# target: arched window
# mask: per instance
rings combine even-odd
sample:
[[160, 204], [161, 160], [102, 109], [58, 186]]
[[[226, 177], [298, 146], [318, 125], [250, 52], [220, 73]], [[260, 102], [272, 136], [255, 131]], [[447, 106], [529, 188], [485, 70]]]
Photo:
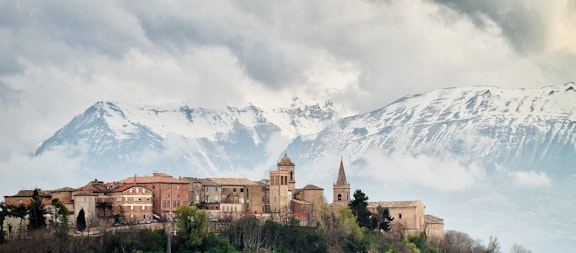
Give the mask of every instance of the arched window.
[[342, 199], [342, 195], [340, 194], [338, 194], [338, 200], [341, 201]]

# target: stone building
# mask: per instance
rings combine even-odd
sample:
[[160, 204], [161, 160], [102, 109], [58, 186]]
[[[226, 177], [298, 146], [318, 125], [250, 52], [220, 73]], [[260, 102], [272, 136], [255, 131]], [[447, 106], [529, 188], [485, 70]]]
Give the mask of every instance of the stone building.
[[97, 223], [96, 199], [98, 195], [92, 191], [88, 190], [78, 190], [74, 192], [73, 200], [74, 206], [74, 217], [73, 221], [75, 222], [77, 217], [81, 210], [84, 210], [85, 218], [87, 227], [90, 227]]
[[53, 199], [57, 199], [62, 203], [65, 205], [69, 212], [69, 213], [73, 214], [74, 213], [73, 194], [73, 193], [75, 189], [70, 187], [64, 187], [62, 188], [56, 189], [50, 191], [52, 200]]
[[300, 224], [306, 226], [311, 225], [315, 225], [319, 221], [320, 213], [320, 205], [324, 204], [323, 188], [313, 185], [309, 184], [303, 188], [297, 189], [293, 199], [291, 201], [291, 214], [295, 217], [300, 220]]
[[[107, 205], [97, 205], [97, 203], [107, 202], [106, 201], [109, 197], [109, 193], [111, 192], [110, 187], [103, 182], [96, 179], [81, 187], [76, 188], [72, 194], [72, 200], [74, 207], [73, 211], [74, 217], [73, 222], [75, 223], [76, 219], [74, 218], [78, 217], [80, 210], [84, 210], [86, 223], [88, 227], [90, 227], [98, 224], [98, 217], [104, 218], [103, 216], [105, 213]], [[102, 207], [104, 209], [97, 210]]]
[[392, 222], [392, 229], [396, 230], [406, 235], [415, 233], [424, 232], [430, 236], [434, 236], [438, 238], [443, 238], [444, 232], [444, 224], [443, 220], [435, 216], [425, 214], [425, 206], [421, 200], [411, 200], [409, 201], [377, 201], [368, 203], [368, 208], [371, 212], [375, 213], [378, 206], [384, 207], [389, 209], [390, 216], [395, 219]]
[[219, 195], [220, 203], [220, 216], [233, 219], [236, 219], [242, 216], [246, 213], [252, 212], [253, 208], [257, 210], [261, 210], [262, 206], [259, 195], [253, 192], [259, 188], [257, 184], [250, 180], [245, 178], [207, 178], [217, 186], [217, 194]]
[[[303, 225], [312, 224], [315, 219], [319, 214], [318, 210], [320, 205], [324, 203], [323, 189], [314, 185], [308, 185], [303, 188], [295, 189], [296, 180], [295, 165], [285, 153], [277, 165], [277, 170], [269, 172], [270, 176], [269, 181], [261, 180], [262, 186], [265, 182], [269, 182], [268, 186], [262, 187], [267, 193], [265, 197], [264, 210], [268, 210], [273, 220], [277, 220], [285, 218], [289, 216], [293, 216], [299, 219]], [[269, 208], [267, 207], [269, 202]]]
[[425, 231], [428, 236], [432, 238], [440, 239], [440, 240], [444, 238], [444, 220], [438, 217], [431, 215], [427, 214], [425, 218], [426, 224], [426, 226]]
[[270, 212], [277, 214], [281, 216], [287, 215], [290, 211], [290, 202], [295, 191], [295, 174], [294, 172], [295, 166], [287, 155], [286, 152], [277, 165], [277, 170], [273, 171], [270, 171], [269, 175], [270, 177], [269, 193], [270, 199]]
[[410, 201], [377, 201], [368, 203], [368, 208], [371, 212], [376, 213], [377, 205], [389, 209], [390, 215], [394, 219], [392, 224], [397, 226], [401, 226], [403, 231], [407, 234], [409, 234], [417, 232], [421, 232], [425, 230], [425, 207], [421, 200], [412, 200]]
[[[21, 204], [27, 206], [31, 204], [34, 191], [35, 190], [20, 190], [17, 194], [10, 196], [4, 196], [4, 201], [6, 205], [12, 205], [17, 206]], [[37, 189], [40, 197], [43, 199], [43, 203], [45, 202], [47, 203], [51, 201], [51, 195], [49, 191], [45, 191], [41, 189]]]

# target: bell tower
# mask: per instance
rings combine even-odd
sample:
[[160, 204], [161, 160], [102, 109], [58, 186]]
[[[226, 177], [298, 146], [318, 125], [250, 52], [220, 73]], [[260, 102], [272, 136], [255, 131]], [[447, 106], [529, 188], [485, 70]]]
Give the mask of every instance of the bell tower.
[[335, 183], [333, 185], [333, 203], [336, 203], [346, 205], [350, 202], [350, 184], [347, 182], [344, 168], [342, 159], [341, 158], [337, 179]]
[[277, 165], [277, 170], [273, 171], [270, 171], [270, 186], [269, 190], [270, 204], [270, 212], [275, 213], [285, 214], [289, 212], [291, 199], [293, 199], [295, 192], [295, 165], [287, 155], [286, 152]]

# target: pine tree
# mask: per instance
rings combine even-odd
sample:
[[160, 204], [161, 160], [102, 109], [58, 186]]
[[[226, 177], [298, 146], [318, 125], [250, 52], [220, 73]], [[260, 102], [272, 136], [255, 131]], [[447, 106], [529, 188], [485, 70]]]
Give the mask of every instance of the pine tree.
[[[61, 202], [60, 202], [58, 198], [56, 198], [52, 200], [52, 204], [56, 209], [57, 216], [55, 220], [56, 225], [61, 227], [62, 228], [66, 229], [68, 225], [69, 217], [69, 212], [66, 206]], [[60, 224], [57, 223], [60, 222]]]
[[77, 230], [81, 232], [82, 232], [85, 230], [86, 226], [86, 222], [84, 209], [81, 209], [78, 214], [76, 222]]
[[46, 213], [43, 207], [42, 198], [40, 197], [38, 189], [35, 189], [33, 193], [32, 200], [32, 201], [28, 207], [29, 221], [29, 222], [28, 226], [29, 230], [33, 230], [37, 229], [44, 228], [46, 227], [45, 218], [44, 214]]
[[349, 207], [356, 218], [359, 226], [362, 227], [373, 228], [371, 221], [371, 212], [367, 209], [368, 203], [368, 197], [359, 189], [355, 191], [353, 200], [349, 203], [348, 207]]
[[393, 219], [390, 215], [389, 210], [389, 208], [385, 208], [379, 205], [378, 204], [376, 214], [373, 214], [372, 218], [373, 220], [373, 227], [377, 230], [379, 231], [381, 229], [387, 232], [391, 229], [390, 224], [391, 223]]
[[[4, 227], [4, 223], [5, 217], [7, 217], [9, 213], [8, 210], [8, 208], [4, 202], [0, 202], [0, 228], [2, 228]], [[4, 232], [5, 234], [4, 229], [0, 229], [0, 243], [4, 242], [5, 237]]]

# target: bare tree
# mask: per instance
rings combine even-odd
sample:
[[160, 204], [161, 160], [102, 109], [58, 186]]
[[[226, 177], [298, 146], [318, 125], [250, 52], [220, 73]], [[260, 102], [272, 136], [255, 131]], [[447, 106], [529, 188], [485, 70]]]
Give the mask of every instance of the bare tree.
[[520, 245], [516, 244], [514, 244], [511, 249], [510, 252], [511, 253], [532, 253], [532, 251], [527, 249]]
[[[462, 232], [450, 230], [445, 233], [444, 239], [440, 245], [441, 251], [446, 252], [456, 253], [483, 252], [487, 252], [487, 249], [478, 242], [480, 241], [472, 239], [468, 234]], [[493, 252], [499, 252], [498, 250]], [[498, 249], [499, 251], [499, 244]]]

